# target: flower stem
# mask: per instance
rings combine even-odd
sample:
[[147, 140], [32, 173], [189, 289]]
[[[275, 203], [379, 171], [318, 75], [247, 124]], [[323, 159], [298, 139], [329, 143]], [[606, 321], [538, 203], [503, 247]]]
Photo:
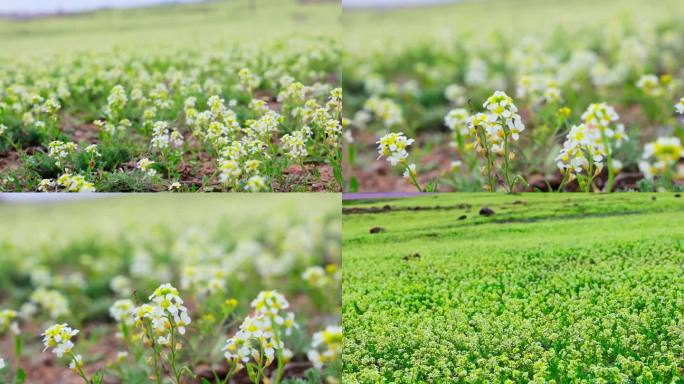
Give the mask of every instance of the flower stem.
[[70, 355], [72, 359], [79, 375], [85, 382], [87, 384], [91, 384], [90, 380], [87, 377], [81, 367], [73, 352], [69, 352]]
[[506, 131], [506, 129], [504, 129], [504, 174], [509, 194], [513, 192], [513, 185], [510, 180], [509, 171], [509, 158], [508, 139], [509, 135]]

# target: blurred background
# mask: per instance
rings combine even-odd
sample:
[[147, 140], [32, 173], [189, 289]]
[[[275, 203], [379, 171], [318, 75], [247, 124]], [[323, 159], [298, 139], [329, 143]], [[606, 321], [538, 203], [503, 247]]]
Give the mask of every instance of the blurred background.
[[464, 0], [342, 0], [343, 7], [348, 8], [362, 8], [385, 7], [419, 6], [424, 5], [436, 4], [462, 1]]
[[0, 12], [6, 14], [13, 14], [17, 16], [56, 13], [79, 12], [111, 7], [112, 8], [118, 8], [137, 7], [155, 5], [167, 3], [178, 3], [199, 2], [203, 0], [73, 0], [69, 1], [63, 0], [25, 0], [20, 2], [16, 1], [0, 3]]
[[319, 36], [338, 37], [341, 31], [339, 23], [341, 8], [339, 0], [219, 0], [212, 1], [184, 0], [28, 0], [24, 1], [0, 1], [0, 57], [16, 57], [89, 50], [109, 51], [113, 48], [126, 48], [163, 49], [188, 47], [201, 48], [211, 48], [223, 43], [240, 43], [255, 44], [283, 36], [304, 37], [314, 35]]

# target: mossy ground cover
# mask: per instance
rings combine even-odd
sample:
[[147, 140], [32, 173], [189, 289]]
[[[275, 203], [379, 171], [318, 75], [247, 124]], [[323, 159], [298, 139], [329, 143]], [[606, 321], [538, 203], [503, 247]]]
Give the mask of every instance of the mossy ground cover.
[[[682, 272], [684, 261], [684, 199], [674, 194], [622, 194], [614, 196], [525, 194], [521, 195], [461, 194], [453, 195], [429, 195], [399, 200], [346, 202], [343, 223], [344, 264], [343, 275], [343, 323], [345, 331], [344, 383], [398, 382], [555, 383], [680, 383], [684, 374], [684, 278]], [[485, 205], [495, 212], [490, 217], [478, 214]], [[370, 228], [383, 228], [379, 233], [371, 234]]]

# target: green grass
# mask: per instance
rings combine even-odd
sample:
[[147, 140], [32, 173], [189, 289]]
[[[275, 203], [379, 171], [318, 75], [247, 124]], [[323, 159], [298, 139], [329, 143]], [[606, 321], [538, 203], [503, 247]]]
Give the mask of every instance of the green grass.
[[88, 13], [27, 20], [0, 20], [0, 57], [20, 57], [88, 50], [108, 52], [114, 48], [125, 50], [138, 49], [161, 51], [183, 47], [209, 49], [219, 43], [244, 43], [253, 45], [284, 36], [302, 36], [321, 35], [335, 38], [340, 32], [339, 18], [341, 11], [340, 5], [333, 2], [312, 3], [304, 5], [294, 0], [255, 0], [256, 12], [251, 9], [247, 0], [221, 0], [204, 3], [183, 4], [135, 9], [106, 10]]
[[[391, 210], [379, 213], [346, 214], [343, 219], [344, 274], [343, 323], [345, 330], [345, 383], [399, 382], [540, 383], [647, 383], [682, 382], [684, 339], [680, 330], [684, 321], [684, 281], [681, 270], [684, 259], [684, 200], [672, 194], [659, 194], [654, 201], [651, 194], [591, 195], [522, 195], [461, 194], [424, 196], [399, 200], [346, 202], [345, 208], [369, 208], [390, 205]], [[485, 205], [496, 212], [487, 218], [477, 213]], [[386, 232], [370, 235], [369, 228], [381, 226]], [[418, 206], [434, 209], [408, 210]]]

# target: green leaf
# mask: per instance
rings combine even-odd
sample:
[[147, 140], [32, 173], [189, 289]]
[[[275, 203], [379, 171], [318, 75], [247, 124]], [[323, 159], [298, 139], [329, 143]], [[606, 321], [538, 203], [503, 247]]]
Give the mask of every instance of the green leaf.
[[353, 176], [350, 178], [349, 185], [349, 192], [357, 192], [359, 187], [359, 183], [357, 178]]
[[23, 384], [25, 381], [27, 376], [25, 371], [21, 368], [18, 368], [17, 373], [16, 371], [15, 382], [17, 384]]
[[256, 379], [256, 373], [254, 364], [249, 363], [246, 367], [247, 369], [248, 375], [251, 381], [255, 381]]

